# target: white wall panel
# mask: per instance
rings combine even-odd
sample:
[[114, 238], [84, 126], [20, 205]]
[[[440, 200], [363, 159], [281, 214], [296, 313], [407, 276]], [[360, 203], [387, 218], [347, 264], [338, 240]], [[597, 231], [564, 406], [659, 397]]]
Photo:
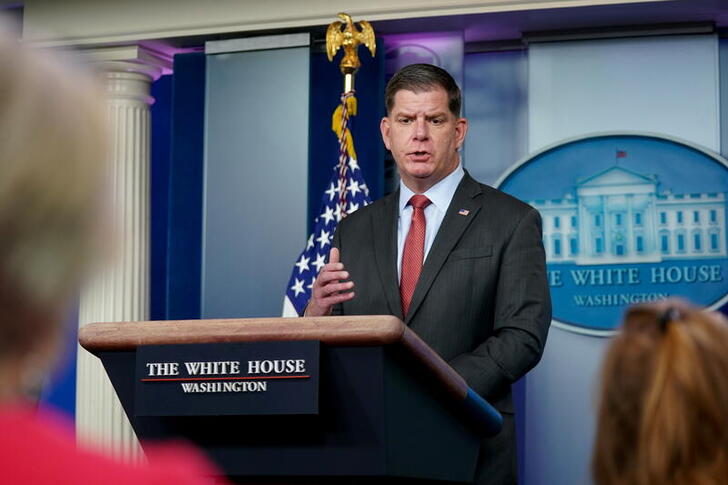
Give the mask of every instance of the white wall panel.
[[699, 36], [679, 36], [533, 44], [529, 49], [529, 148], [532, 152], [561, 139], [600, 131], [627, 130], [647, 131], [679, 137], [714, 150], [720, 149], [718, 86], [718, 38], [712, 35]]
[[294, 263], [306, 241], [308, 152], [309, 86], [309, 47], [210, 55], [207, 60], [203, 252], [201, 316], [207, 318], [280, 316], [285, 289]]

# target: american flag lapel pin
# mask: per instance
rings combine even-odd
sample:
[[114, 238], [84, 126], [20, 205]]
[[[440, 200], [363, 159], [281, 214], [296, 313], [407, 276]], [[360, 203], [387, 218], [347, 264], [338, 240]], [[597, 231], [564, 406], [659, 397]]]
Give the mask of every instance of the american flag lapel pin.
[[465, 216], [469, 215], [469, 213], [470, 211], [466, 209], [460, 209], [458, 213], [460, 215]]

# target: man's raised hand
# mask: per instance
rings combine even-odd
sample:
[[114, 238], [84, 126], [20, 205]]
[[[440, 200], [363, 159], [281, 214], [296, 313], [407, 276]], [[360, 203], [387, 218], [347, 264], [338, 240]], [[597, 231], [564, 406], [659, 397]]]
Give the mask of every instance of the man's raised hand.
[[349, 274], [345, 269], [343, 263], [340, 262], [340, 257], [338, 248], [333, 247], [330, 252], [329, 262], [323, 266], [314, 283], [312, 289], [312, 295], [305, 311], [304, 316], [326, 316], [331, 314], [333, 306], [339, 303], [350, 300], [355, 296], [352, 290], [355, 284], [351, 281], [343, 281], [349, 278]]

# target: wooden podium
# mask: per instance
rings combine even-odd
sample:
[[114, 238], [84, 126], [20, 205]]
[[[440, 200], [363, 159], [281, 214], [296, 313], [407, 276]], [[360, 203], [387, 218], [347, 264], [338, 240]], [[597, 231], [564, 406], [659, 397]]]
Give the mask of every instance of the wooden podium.
[[[140, 441], [182, 437], [198, 444], [232, 480], [244, 483], [424, 483], [432, 479], [467, 483], [473, 479], [481, 438], [498, 432], [503, 420], [498, 412], [469, 388], [461, 377], [401, 321], [391, 316], [351, 316], [345, 317], [244, 319], [92, 323], [80, 329], [80, 345], [100, 358]], [[318, 412], [306, 414], [246, 414], [150, 416], [138, 413], [140, 387], [137, 351], [163, 345], [168, 353], [189, 344], [245, 343], [241, 348], [259, 342], [294, 342], [319, 341]]]

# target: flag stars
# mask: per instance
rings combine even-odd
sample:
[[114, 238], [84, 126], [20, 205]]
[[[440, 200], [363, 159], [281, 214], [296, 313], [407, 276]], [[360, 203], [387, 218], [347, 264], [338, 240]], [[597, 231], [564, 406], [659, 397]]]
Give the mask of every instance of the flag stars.
[[371, 203], [370, 196], [370, 189], [362, 178], [362, 170], [357, 161], [351, 158], [347, 157], [339, 162], [344, 164], [343, 180], [340, 173], [342, 166], [338, 164], [332, 168], [331, 178], [322, 194], [320, 213], [314, 216], [314, 229], [308, 237], [304, 251], [295, 262], [288, 284], [286, 295], [300, 315], [303, 311], [306, 303], [310, 297], [315, 278], [325, 266], [328, 251], [332, 246], [337, 224], [349, 214]]
[[300, 280], [296, 278], [295, 281], [294, 285], [289, 288], [295, 293], [294, 297], [296, 297], [301, 293], [305, 293], [305, 291], [303, 287], [304, 283], [304, 280]]
[[302, 254], [300, 259], [295, 264], [296, 268], [297, 266], [300, 274], [304, 272], [302, 271], [308, 271], [309, 269], [309, 264], [310, 258], [304, 256], [306, 255]]
[[325, 265], [325, 254], [319, 253], [317, 253], [316, 258], [311, 264], [316, 268], [316, 273], [320, 272], [321, 268]]
[[319, 236], [316, 240], [316, 241], [320, 243], [320, 248], [323, 249], [326, 245], [330, 244], [330, 240], [329, 242], [330, 237], [329, 232], [322, 229]]
[[361, 191], [359, 185], [355, 180], [351, 179], [351, 180], [348, 187], [347, 186], [347, 191], [353, 196], [351, 197], [355, 197], [357, 193]]
[[324, 224], [327, 225], [332, 221], [335, 219], [334, 211], [331, 206], [327, 206], [324, 213], [322, 213], [320, 217], [321, 217], [325, 220]]
[[329, 197], [329, 201], [333, 201], [335, 194], [339, 193], [338, 187], [337, 189], [332, 181], [329, 187], [325, 192]]

